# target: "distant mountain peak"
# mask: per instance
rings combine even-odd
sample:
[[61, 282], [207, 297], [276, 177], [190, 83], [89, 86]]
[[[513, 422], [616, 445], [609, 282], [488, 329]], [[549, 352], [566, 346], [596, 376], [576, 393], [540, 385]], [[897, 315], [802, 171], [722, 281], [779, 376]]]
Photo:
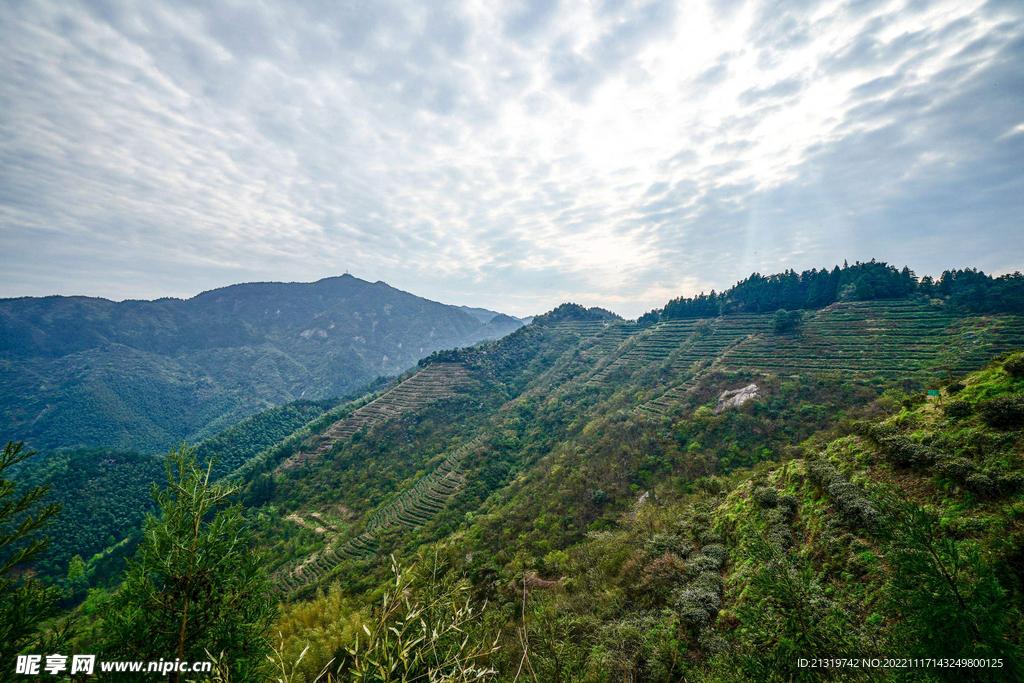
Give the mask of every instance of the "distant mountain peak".
[[229, 426], [256, 411], [300, 398], [321, 399], [345, 394], [379, 377], [399, 374], [437, 350], [467, 346], [504, 336], [522, 324], [513, 318], [489, 311], [485, 322], [473, 310], [429, 300], [395, 288], [380, 280], [372, 283], [347, 273], [311, 282], [249, 282], [208, 290], [188, 299], [113, 301], [100, 298], [59, 296], [0, 299], [0, 361], [13, 361], [0, 411], [0, 431], [39, 449], [76, 446], [122, 448], [156, 452], [183, 438], [193, 439]]

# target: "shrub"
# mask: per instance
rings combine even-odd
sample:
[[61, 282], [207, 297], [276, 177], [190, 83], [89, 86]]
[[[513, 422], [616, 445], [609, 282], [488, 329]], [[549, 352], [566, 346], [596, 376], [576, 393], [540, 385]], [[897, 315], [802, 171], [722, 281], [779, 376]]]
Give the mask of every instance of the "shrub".
[[848, 482], [838, 470], [825, 460], [815, 460], [810, 463], [809, 472], [812, 479], [825, 490], [833, 504], [839, 512], [840, 521], [848, 527], [859, 528], [870, 528], [876, 525], [879, 520], [879, 513], [857, 486]]
[[971, 415], [974, 410], [973, 406], [969, 401], [961, 399], [947, 402], [943, 407], [943, 411], [946, 416], [951, 419], [962, 419]]
[[698, 575], [690, 585], [694, 587], [700, 587], [715, 591], [720, 595], [725, 587], [720, 572], [705, 572]]
[[977, 469], [974, 462], [966, 458], [960, 457], [941, 457], [936, 460], [935, 471], [941, 476], [960, 482], [965, 482], [971, 476], [975, 474]]
[[717, 533], [711, 530], [708, 530], [701, 533], [699, 540], [702, 546], [707, 545], [721, 543], [723, 538]]
[[768, 487], [758, 487], [754, 489], [753, 495], [759, 506], [763, 508], [774, 508], [778, 503], [778, 493], [776, 489]]
[[980, 412], [986, 423], [995, 428], [1002, 429], [1009, 429], [1024, 426], [1024, 395], [1011, 395], [1009, 396], [1001, 396], [984, 402], [979, 405]]
[[722, 493], [726, 488], [724, 483], [720, 478], [713, 476], [709, 477], [702, 477], [693, 482], [693, 487], [699, 491], [703, 491], [712, 495], [717, 495]]
[[802, 321], [803, 317], [803, 311], [788, 311], [784, 309], [778, 309], [772, 319], [772, 329], [777, 334], [782, 334], [796, 329]]
[[1003, 368], [1007, 373], [1016, 378], [1024, 378], [1024, 353], [1018, 353], [1011, 357], [1003, 363]]
[[701, 552], [703, 555], [711, 558], [718, 562], [719, 567], [723, 566], [727, 558], [728, 554], [725, 547], [719, 544], [711, 544], [703, 548]]
[[684, 538], [675, 535], [659, 533], [651, 537], [645, 544], [645, 553], [651, 557], [659, 557], [669, 552], [684, 560], [692, 554], [693, 548], [692, 544]]
[[962, 391], [962, 390], [966, 388], [962, 382], [958, 381], [955, 381], [946, 386], [946, 390], [949, 395], [955, 395]]
[[767, 538], [780, 550], [784, 550], [790, 547], [793, 541], [793, 536], [790, 527], [783, 522], [779, 522], [779, 520], [774, 520], [776, 523], [771, 524], [768, 528], [766, 534]]
[[708, 626], [712, 623], [721, 606], [721, 600], [718, 594], [710, 589], [697, 587], [688, 587], [682, 591], [676, 601], [676, 608], [681, 620], [698, 629]]
[[1009, 473], [1001, 473], [996, 476], [997, 485], [1000, 491], [1004, 494], [1013, 494], [1021, 491], [1024, 486], [1024, 473], [1020, 472], [1011, 472]]
[[720, 570], [722, 565], [722, 560], [715, 557], [704, 555], [699, 555], [692, 558], [687, 564], [687, 568], [690, 573], [695, 576], [705, 572], [716, 572]]
[[778, 498], [778, 507], [788, 509], [790, 518], [794, 515], [799, 506], [799, 501], [796, 496], [789, 494], [784, 494]]
[[930, 465], [936, 459], [936, 452], [930, 448], [912, 441], [892, 425], [883, 425], [869, 428], [868, 433], [878, 446], [889, 462], [896, 465], [905, 467]]
[[967, 477], [965, 481], [965, 486], [975, 493], [984, 496], [994, 496], [998, 494], [998, 487], [995, 481], [991, 477], [984, 473], [976, 473]]

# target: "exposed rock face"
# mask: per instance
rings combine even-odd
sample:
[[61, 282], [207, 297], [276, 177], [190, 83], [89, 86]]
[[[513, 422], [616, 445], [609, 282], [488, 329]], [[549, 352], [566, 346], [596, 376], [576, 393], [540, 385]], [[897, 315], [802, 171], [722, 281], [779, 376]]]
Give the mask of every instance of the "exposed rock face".
[[752, 399], [757, 398], [758, 394], [758, 388], [756, 384], [752, 383], [739, 389], [725, 391], [720, 394], [715, 410], [716, 414], [730, 407], [737, 407]]

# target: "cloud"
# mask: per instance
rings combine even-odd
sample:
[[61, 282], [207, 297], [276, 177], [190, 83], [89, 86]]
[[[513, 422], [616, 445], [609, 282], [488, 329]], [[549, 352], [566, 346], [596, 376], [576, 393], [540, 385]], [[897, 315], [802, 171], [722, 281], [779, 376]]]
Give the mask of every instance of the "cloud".
[[741, 105], [747, 106], [759, 103], [765, 100], [785, 99], [799, 93], [803, 88], [803, 80], [798, 77], [791, 77], [779, 81], [767, 87], [756, 87], [750, 88], [741, 93], [738, 99]]
[[1024, 194], [1024, 80], [1024, 13], [1018, 3], [757, 1], [694, 3], [684, 13], [665, 0], [620, 0], [585, 4], [526, 0], [517, 4], [394, 1], [289, 3], [47, 2], [0, 4], [0, 296], [85, 293], [119, 298], [182, 295], [244, 280], [310, 280], [347, 271], [434, 298], [530, 315], [569, 299], [636, 315], [682, 293], [722, 289], [751, 272], [812, 267], [877, 256], [926, 273], [968, 264], [999, 273], [1024, 268], [1024, 247], [1017, 238]]

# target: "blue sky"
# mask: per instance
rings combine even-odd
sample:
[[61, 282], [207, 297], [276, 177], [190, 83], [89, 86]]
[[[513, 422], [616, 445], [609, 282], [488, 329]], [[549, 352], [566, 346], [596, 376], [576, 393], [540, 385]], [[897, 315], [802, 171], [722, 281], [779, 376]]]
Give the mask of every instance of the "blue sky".
[[969, 265], [1000, 274], [1024, 267], [1024, 2], [903, 2], [787, 0], [528, 2], [355, 1], [230, 3], [144, 2], [59, 2], [6, 0], [0, 14], [0, 295], [89, 294], [119, 299], [188, 296], [213, 287], [253, 280], [307, 281], [348, 272], [435, 299], [527, 315], [570, 300], [635, 316], [675, 296], [722, 288], [747, 275], [877, 258], [929, 274]]

